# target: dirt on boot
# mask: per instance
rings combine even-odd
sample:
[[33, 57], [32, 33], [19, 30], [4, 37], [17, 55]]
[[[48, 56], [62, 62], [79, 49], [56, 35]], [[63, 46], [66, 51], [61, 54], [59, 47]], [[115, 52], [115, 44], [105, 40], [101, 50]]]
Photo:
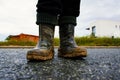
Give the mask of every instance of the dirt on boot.
[[37, 60], [38, 61], [50, 60], [51, 59], [54, 57], [54, 50], [52, 49], [46, 50], [38, 49], [35, 49], [28, 51], [27, 55], [27, 59], [33, 61]]
[[84, 48], [78, 47], [74, 38], [74, 31], [75, 25], [71, 24], [62, 24], [64, 25], [60, 25], [60, 31], [59, 29], [60, 37], [60, 48], [58, 50], [58, 56], [61, 57], [69, 58], [80, 57], [81, 58], [82, 57], [86, 57], [87, 55], [87, 50]]
[[26, 58], [31, 61], [32, 60], [40, 61], [43, 60], [43, 61], [46, 60], [53, 59], [54, 55], [54, 48], [53, 44], [54, 32], [54, 28], [56, 28], [52, 25], [44, 24], [45, 25], [42, 24], [40, 25], [39, 26], [39, 40], [37, 46], [33, 49], [28, 51], [27, 54]]
[[66, 48], [59, 48], [58, 51], [58, 56], [61, 57], [68, 58], [81, 57], [86, 57], [87, 55], [87, 50], [84, 48], [78, 47], [74, 47], [76, 48], [68, 48], [70, 49]]

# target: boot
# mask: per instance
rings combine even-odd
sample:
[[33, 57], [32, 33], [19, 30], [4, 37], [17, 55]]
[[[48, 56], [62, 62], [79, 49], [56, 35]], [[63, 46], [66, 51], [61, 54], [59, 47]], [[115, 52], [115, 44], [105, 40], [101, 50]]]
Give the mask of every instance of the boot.
[[59, 57], [70, 58], [81, 57], [79, 58], [83, 57], [86, 57], [87, 55], [87, 50], [84, 48], [82, 48], [78, 47], [74, 39], [74, 27], [76, 27], [72, 24], [62, 24], [64, 25], [60, 25], [59, 34], [60, 32], [60, 48], [58, 50], [58, 55]]
[[30, 60], [39, 60], [37, 61], [42, 60], [48, 60], [53, 58], [54, 56], [54, 49], [53, 45], [54, 31], [55, 26], [42, 24], [40, 25], [39, 26], [39, 40], [37, 45], [34, 49], [27, 52], [27, 59]]

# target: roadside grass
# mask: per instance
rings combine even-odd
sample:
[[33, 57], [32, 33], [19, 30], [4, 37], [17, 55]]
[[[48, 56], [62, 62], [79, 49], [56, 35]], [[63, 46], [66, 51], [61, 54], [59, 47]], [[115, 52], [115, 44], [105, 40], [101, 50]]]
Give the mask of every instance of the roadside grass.
[[[102, 38], [98, 37], [100, 38], [88, 37], [75, 37], [76, 42], [78, 46], [120, 46], [120, 38], [115, 38], [101, 37]], [[21, 41], [15, 41], [9, 40], [7, 41], [2, 41], [0, 42], [0, 46], [34, 46], [37, 44], [35, 42]], [[59, 38], [54, 38], [54, 46], [59, 46], [60, 41]]]
[[75, 39], [77, 44], [80, 46], [80, 45], [83, 46], [120, 46], [120, 38], [115, 38], [101, 37], [97, 38], [83, 37], [76, 37]]
[[0, 46], [35, 46], [37, 44], [35, 42], [23, 41], [17, 41], [9, 40], [11, 41], [7, 40], [9, 41], [4, 41], [0, 42]]

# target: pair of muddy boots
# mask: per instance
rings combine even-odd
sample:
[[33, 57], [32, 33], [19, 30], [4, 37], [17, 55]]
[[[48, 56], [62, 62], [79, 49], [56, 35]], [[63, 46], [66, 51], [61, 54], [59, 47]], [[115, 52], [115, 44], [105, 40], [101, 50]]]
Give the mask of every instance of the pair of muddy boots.
[[[44, 60], [42, 61], [46, 60], [53, 59], [54, 55], [54, 47], [53, 43], [54, 37], [54, 32], [55, 26], [46, 24], [42, 24], [40, 25], [39, 26], [39, 41], [37, 45], [34, 49], [27, 52], [27, 59], [30, 60], [36, 60], [38, 61], [41, 60], [39, 61]], [[59, 57], [68, 58], [82, 57], [86, 57], [87, 56], [87, 52], [86, 49], [78, 47], [76, 44], [75, 40], [74, 39], [74, 25], [70, 24], [63, 24], [65, 25], [60, 25], [59, 34], [60, 32], [60, 46], [58, 50], [58, 55]]]

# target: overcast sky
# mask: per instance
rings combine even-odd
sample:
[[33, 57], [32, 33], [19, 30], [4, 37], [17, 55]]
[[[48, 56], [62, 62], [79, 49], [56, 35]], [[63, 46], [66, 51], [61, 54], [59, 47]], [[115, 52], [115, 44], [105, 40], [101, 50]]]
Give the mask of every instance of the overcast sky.
[[[4, 40], [8, 35], [16, 35], [22, 33], [37, 35], [38, 35], [38, 26], [35, 24], [36, 20], [36, 4], [38, 0], [0, 0], [0, 40]], [[81, 3], [81, 7], [80, 9], [81, 13], [77, 20], [78, 24], [76, 27], [75, 32], [75, 36], [83, 36], [87, 35], [87, 31], [84, 29], [92, 22], [98, 20], [111, 20], [120, 21], [120, 0], [82, 0]], [[55, 36], [58, 37], [58, 26], [56, 29]]]

